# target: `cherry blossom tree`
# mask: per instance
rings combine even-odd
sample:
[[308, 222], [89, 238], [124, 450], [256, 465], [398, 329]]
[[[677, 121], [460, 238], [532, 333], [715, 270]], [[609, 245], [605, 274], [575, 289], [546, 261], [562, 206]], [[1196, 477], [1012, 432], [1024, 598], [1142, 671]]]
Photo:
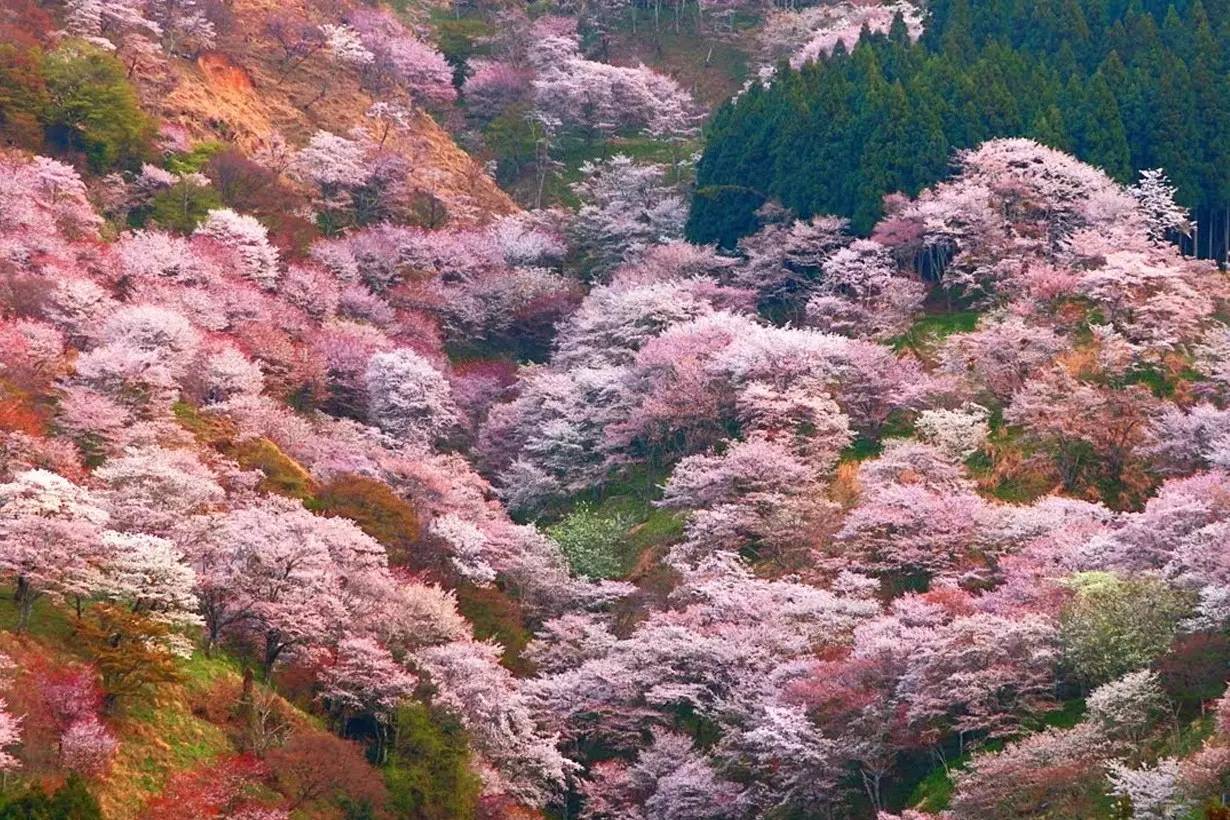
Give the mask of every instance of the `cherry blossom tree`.
[[58, 234], [68, 238], [91, 238], [96, 236], [102, 220], [95, 212], [87, 197], [86, 186], [76, 171], [70, 165], [42, 156], [27, 159], [10, 153], [0, 160], [0, 166], [3, 170], [0, 192], [9, 204], [0, 220], [0, 234], [16, 242], [18, 249], [34, 242], [55, 242]]
[[908, 659], [906, 671], [898, 683], [897, 695], [906, 706], [906, 718], [925, 734], [953, 730], [961, 741], [971, 732], [985, 732], [991, 737], [1011, 735], [1018, 729], [1021, 720], [1050, 709], [1055, 667], [1059, 658], [1055, 626], [1046, 618], [1034, 615], [1013, 618], [979, 613], [954, 619], [931, 636], [923, 636], [917, 653]]
[[606, 424], [620, 418], [619, 371], [608, 368], [579, 368], [564, 373], [543, 370], [528, 375], [521, 385], [520, 395], [511, 402], [493, 407], [480, 436], [479, 449], [497, 477], [496, 482], [506, 503], [513, 509], [533, 509], [552, 497], [575, 492], [598, 483], [608, 472], [605, 448]]
[[583, 785], [586, 802], [583, 815], [587, 819], [627, 817], [635, 813], [648, 819], [685, 818], [689, 820], [714, 820], [744, 816], [746, 805], [741, 789], [718, 775], [712, 763], [693, 748], [691, 739], [680, 734], [657, 731], [651, 746], [641, 752], [634, 764], [611, 762], [597, 765], [592, 778]]
[[258, 363], [254, 362], [233, 346], [227, 345], [215, 351], [205, 354], [191, 386], [202, 399], [204, 404], [213, 404], [228, 401], [238, 397], [259, 395], [264, 387], [263, 373]]
[[1140, 447], [1146, 442], [1151, 420], [1159, 406], [1148, 390], [1138, 385], [1118, 390], [1078, 380], [1063, 369], [1056, 368], [1027, 383], [1016, 395], [1004, 415], [1006, 421], [1023, 427], [1030, 438], [1048, 450], [1065, 488], [1074, 488], [1091, 473], [1100, 473], [1114, 480], [1121, 480]]
[[122, 456], [112, 459], [96, 470], [95, 475], [105, 486], [99, 494], [105, 502], [115, 524], [125, 529], [162, 535], [170, 533], [185, 517], [208, 511], [223, 500], [223, 491], [209, 469], [202, 464], [196, 454], [189, 450], [174, 450], [152, 446], [131, 449]]
[[821, 728], [809, 718], [803, 706], [766, 703], [754, 713], [748, 724], [725, 739], [721, 754], [722, 759], [732, 764], [745, 763], [753, 767], [759, 780], [770, 785], [771, 792], [754, 798], [759, 808], [787, 809], [793, 806], [816, 806], [835, 803], [842, 760], [835, 739], [825, 736]]
[[1199, 341], [1214, 314], [1214, 304], [1207, 294], [1212, 292], [1201, 284], [1202, 277], [1215, 276], [1213, 265], [1181, 258], [1175, 247], [1106, 236], [1104, 232], [1085, 230], [1072, 239], [1072, 252], [1081, 271], [1076, 287], [1077, 291], [1098, 306], [1110, 325], [1139, 350], [1140, 358], [1152, 360]]
[[[288, 654], [325, 645], [338, 636], [351, 611], [362, 604], [363, 576], [385, 572], [384, 549], [347, 520], [319, 518], [291, 501], [270, 500], [260, 504], [201, 518], [182, 539], [197, 576], [197, 588], [206, 625], [207, 647], [228, 635], [251, 637], [259, 643], [266, 673]], [[350, 599], [352, 587], [361, 600]]]
[[470, 63], [472, 72], [466, 80], [463, 90], [467, 111], [485, 120], [493, 119], [514, 104], [526, 100], [530, 95], [533, 72], [505, 61], [475, 60]]
[[983, 446], [990, 433], [988, 421], [989, 411], [980, 405], [971, 404], [959, 410], [932, 409], [921, 412], [914, 426], [920, 438], [955, 459], [967, 458]]
[[1101, 764], [1105, 753], [1098, 734], [1084, 724], [1070, 729], [1050, 728], [1008, 745], [1003, 751], [976, 755], [967, 770], [956, 774], [956, 790], [952, 805], [954, 811], [975, 820], [992, 820], [1006, 816], [1024, 816], [1041, 811], [1059, 811], [1072, 817], [1095, 811], [1104, 793], [1105, 781]]
[[105, 772], [114, 754], [119, 746], [119, 742], [113, 733], [96, 717], [92, 716], [72, 723], [62, 734], [60, 740], [60, 763], [64, 768], [89, 776], [95, 776]]
[[667, 139], [682, 139], [695, 134], [698, 118], [694, 101], [675, 81], [644, 66], [631, 67], [615, 66], [586, 59], [581, 56], [575, 33], [546, 30], [542, 20], [527, 59], [536, 70], [533, 86], [534, 105], [540, 115], [585, 132], [589, 135], [615, 133], [622, 130], [640, 130]]
[[376, 56], [363, 45], [361, 36], [353, 27], [346, 25], [323, 24], [320, 28], [328, 47], [331, 56], [344, 64], [359, 66], [365, 66], [374, 62]]
[[399, 348], [388, 352], [377, 353], [370, 358], [365, 375], [369, 414], [374, 423], [387, 432], [404, 440], [430, 442], [448, 438], [458, 427], [461, 416], [453, 401], [448, 383], [444, 375], [417, 353], [407, 348]]
[[113, 50], [124, 34], [134, 32], [147, 37], [158, 37], [162, 33], [159, 25], [147, 16], [148, 12], [142, 0], [72, 0], [66, 8], [66, 23], [71, 33], [102, 47]]
[[816, 217], [812, 219], [787, 222], [772, 221], [755, 234], [741, 239], [738, 248], [745, 258], [745, 263], [732, 273], [739, 285], [756, 289], [765, 302], [788, 304], [809, 291], [819, 277], [824, 259], [848, 243], [848, 221], [835, 217]]
[[421, 651], [416, 658], [438, 688], [437, 702], [457, 715], [471, 733], [477, 749], [498, 770], [501, 780], [493, 785], [497, 791], [505, 791], [528, 804], [540, 806], [550, 801], [562, 787], [575, 766], [556, 750], [555, 739], [546, 734], [535, 724], [525, 699], [513, 676], [497, 662], [502, 651], [498, 645], [467, 641], [451, 643]]
[[7, 749], [21, 742], [21, 718], [13, 715], [8, 709], [7, 703], [0, 699], [0, 773], [6, 774], [21, 767], [21, 761], [11, 753]]
[[546, 621], [527, 646], [524, 654], [542, 673], [554, 673], [577, 667], [586, 660], [602, 657], [615, 644], [616, 640], [605, 617], [595, 613], [569, 613]]
[[199, 0], [150, 0], [146, 6], [151, 19], [161, 30], [163, 48], [169, 53], [193, 53], [213, 47], [216, 37], [215, 28]]
[[1124, 800], [1130, 805], [1132, 820], [1173, 820], [1184, 815], [1189, 807], [1181, 793], [1179, 762], [1173, 758], [1162, 758], [1152, 767], [1132, 768], [1118, 761], [1113, 761], [1107, 765], [1107, 770], [1111, 794]]
[[1086, 700], [1087, 720], [1099, 728], [1105, 738], [1114, 741], [1124, 741], [1133, 746], [1141, 741], [1157, 720], [1165, 713], [1167, 704], [1157, 673], [1150, 670], [1137, 670], [1097, 687]]
[[603, 277], [618, 265], [637, 259], [653, 244], [681, 238], [686, 217], [686, 206], [676, 187], [667, 182], [667, 168], [654, 164], [639, 165], [627, 156], [618, 155], [601, 163], [588, 163], [582, 166], [583, 179], [573, 186], [582, 203], [572, 223], [570, 234], [578, 250], [585, 255], [588, 267], [594, 276]]
[[238, 214], [229, 209], [211, 210], [207, 217], [196, 230], [197, 235], [213, 238], [238, 253], [242, 262], [244, 274], [262, 288], [272, 289], [278, 281], [281, 264], [277, 250], [269, 243], [266, 229], [252, 216]]
[[62, 335], [56, 328], [46, 324], [29, 320], [19, 320], [0, 326], [0, 347], [3, 351], [6, 365], [5, 371], [8, 378], [32, 390], [46, 387], [48, 382], [56, 376], [63, 366], [64, 342]]
[[1163, 241], [1170, 232], [1186, 236], [1191, 233], [1191, 222], [1188, 210], [1175, 203], [1176, 188], [1171, 184], [1163, 168], [1141, 170], [1137, 184], [1129, 188], [1129, 193], [1138, 201], [1146, 217], [1149, 237], [1155, 241]]
[[[178, 629], [200, 625], [202, 621], [197, 614], [198, 604], [195, 592], [195, 573], [186, 563], [180, 550], [170, 541], [156, 536], [108, 531], [102, 537], [108, 554], [98, 587], [102, 594], [128, 603], [134, 612], [144, 614]], [[191, 654], [191, 645], [176, 635], [171, 646], [184, 654]]]
[[665, 282], [634, 287], [600, 286], [593, 289], [578, 309], [559, 329], [552, 365], [562, 368], [628, 364], [645, 343], [672, 325], [689, 321], [713, 312], [712, 305], [693, 289], [681, 283]]
[[379, 726], [382, 747], [386, 729], [390, 726], [397, 706], [413, 692], [418, 682], [417, 678], [399, 666], [388, 651], [372, 638], [349, 636], [339, 641], [333, 662], [321, 672], [319, 678], [321, 689], [319, 695], [340, 718], [344, 729], [348, 717], [369, 714]]
[[98, 572], [106, 557], [101, 528], [108, 522], [108, 514], [89, 491], [56, 474], [43, 470], [30, 470], [18, 474], [11, 483], [0, 484], [0, 570], [16, 584], [14, 596], [19, 612], [19, 630], [28, 626], [34, 603], [44, 594], [63, 601], [66, 596], [84, 596], [94, 591]]
[[861, 566], [876, 573], [932, 576], [949, 574], [958, 569], [978, 545], [980, 530], [989, 513], [986, 503], [972, 493], [936, 492], [919, 485], [889, 484], [870, 493], [849, 513], [835, 538], [856, 554]]
[[156, 352], [175, 360], [171, 367], [176, 371], [181, 370], [200, 344], [200, 335], [187, 319], [174, 311], [155, 305], [141, 304], [122, 307], [115, 312], [102, 328], [101, 340], [104, 344], [131, 348], [139, 352]]
[[1063, 349], [1063, 341], [1047, 326], [1029, 326], [1021, 317], [1007, 315], [986, 318], [980, 321], [978, 329], [970, 333], [956, 334], [948, 338], [939, 352], [940, 364], [946, 372], [967, 378], [977, 387], [1000, 399], [1009, 397], [1018, 390], [1041, 368]]
[[434, 47], [415, 36], [388, 10], [360, 8], [347, 14], [347, 23], [358, 33], [362, 46], [373, 55], [365, 73], [368, 83], [380, 91], [390, 86], [402, 90], [417, 101], [424, 103], [448, 103], [455, 98], [456, 92], [452, 84], [452, 69], [442, 55]]
[[923, 31], [923, 12], [911, 3], [901, 2], [871, 5], [844, 2], [836, 4], [802, 9], [779, 10], [770, 16], [760, 34], [763, 52], [768, 67], [786, 57], [796, 69], [808, 61], [825, 59], [840, 45], [846, 53], [852, 50], [864, 32], [883, 34], [888, 32], [896, 15], [901, 15], [911, 39], [917, 39]]

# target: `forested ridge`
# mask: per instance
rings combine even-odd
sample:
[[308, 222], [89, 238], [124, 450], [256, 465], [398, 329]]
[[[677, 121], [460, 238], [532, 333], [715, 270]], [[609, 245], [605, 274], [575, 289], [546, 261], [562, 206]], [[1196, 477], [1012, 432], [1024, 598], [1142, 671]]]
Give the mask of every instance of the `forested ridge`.
[[1230, 9], [1223, 1], [1043, 0], [1039, 2], [939, 0], [930, 4], [926, 33], [912, 44], [900, 15], [888, 33], [867, 32], [851, 53], [840, 43], [829, 58], [793, 69], [783, 64], [766, 84], [753, 82], [744, 94], [719, 109], [707, 129], [705, 151], [697, 169], [698, 192], [687, 228], [690, 239], [727, 243], [755, 226], [749, 213], [767, 198], [775, 198], [804, 216], [829, 213], [850, 217], [856, 229], [866, 232], [882, 213], [881, 197], [896, 190], [914, 193], [947, 174], [951, 152], [994, 137], [1025, 136], [1076, 155], [1126, 183], [1141, 169], [1164, 167], [1178, 190], [1178, 201], [1192, 209], [1200, 230], [1185, 245], [1200, 256], [1224, 258], [1230, 212]]

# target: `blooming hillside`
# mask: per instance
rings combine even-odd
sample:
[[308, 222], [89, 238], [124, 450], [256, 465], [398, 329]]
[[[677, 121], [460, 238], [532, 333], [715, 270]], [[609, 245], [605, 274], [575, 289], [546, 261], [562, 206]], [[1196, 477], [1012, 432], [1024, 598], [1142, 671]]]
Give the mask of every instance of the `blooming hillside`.
[[[109, 818], [796, 818], [1222, 818], [1230, 775], [1230, 286], [1216, 262], [1183, 253], [1196, 227], [1163, 169], [1142, 172], [1132, 186], [1031, 138], [995, 138], [954, 154], [948, 174], [915, 193], [891, 193], [867, 232], [832, 214], [805, 218], [769, 200], [724, 248], [684, 241], [700, 106], [682, 84], [652, 69], [600, 60], [605, 8], [447, 10], [328, 2], [75, 0], [15, 5], [0, 20], [0, 477], [0, 817]], [[921, 35], [924, 15], [911, 5], [842, 4], [767, 15], [762, 37], [793, 14], [795, 63]], [[478, 151], [505, 146], [521, 208], [447, 134]], [[743, 8], [696, 9], [715, 32]], [[614, 150], [653, 144], [657, 163]]]

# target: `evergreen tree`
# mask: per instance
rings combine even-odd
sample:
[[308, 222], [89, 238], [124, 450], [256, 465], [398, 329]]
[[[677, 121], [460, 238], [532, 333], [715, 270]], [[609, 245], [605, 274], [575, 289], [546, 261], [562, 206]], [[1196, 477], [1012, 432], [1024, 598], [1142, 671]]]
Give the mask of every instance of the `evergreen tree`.
[[[984, 0], [931, 0], [929, 27], [919, 42], [911, 43], [900, 19], [886, 36], [865, 34], [851, 51], [840, 44], [829, 57], [794, 70], [783, 64], [766, 87], [756, 86], [718, 111], [708, 129], [706, 150], [697, 169], [698, 194], [687, 232], [690, 239], [731, 244], [758, 224], [753, 212], [767, 199], [775, 199], [804, 217], [828, 212], [851, 218], [856, 229], [867, 230], [880, 212], [882, 196], [898, 189], [912, 193], [943, 176], [952, 149], [972, 147], [989, 138], [1026, 135], [1073, 153], [1127, 183], [1139, 169], [1163, 167], [1177, 186], [1179, 199], [1200, 222], [1215, 225], [1222, 245], [1230, 239], [1230, 55], [1223, 44], [1230, 39], [1230, 0]], [[1224, 253], [1205, 243], [1201, 254]]]

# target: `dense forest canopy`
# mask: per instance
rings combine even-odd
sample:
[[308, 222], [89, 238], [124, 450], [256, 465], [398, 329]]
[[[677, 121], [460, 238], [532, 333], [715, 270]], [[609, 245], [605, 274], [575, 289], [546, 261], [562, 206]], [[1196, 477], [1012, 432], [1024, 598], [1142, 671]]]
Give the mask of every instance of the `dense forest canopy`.
[[796, 0], [0, 0], [0, 820], [1227, 820], [1230, 808], [1230, 297], [1225, 251], [1226, 0], [1195, 2]]
[[1164, 167], [1178, 189], [1178, 200], [1193, 210], [1199, 230], [1185, 240], [1187, 249], [1203, 257], [1225, 258], [1230, 219], [1230, 10], [1222, 0], [1171, 2], [1089, 0], [991, 1], [941, 0], [930, 4], [926, 34], [912, 43], [901, 18], [884, 34], [867, 33], [849, 54], [841, 44], [830, 57], [795, 69], [782, 65], [766, 84], [755, 83], [714, 115], [697, 172], [698, 191], [688, 225], [690, 239], [727, 245], [756, 226], [750, 212], [772, 197], [804, 216], [834, 214], [849, 217], [857, 231], [868, 231], [882, 213], [882, 196], [897, 191], [915, 193], [946, 174], [953, 149], [968, 148], [992, 137], [1025, 136], [1074, 154], [1128, 183], [1138, 170]]

